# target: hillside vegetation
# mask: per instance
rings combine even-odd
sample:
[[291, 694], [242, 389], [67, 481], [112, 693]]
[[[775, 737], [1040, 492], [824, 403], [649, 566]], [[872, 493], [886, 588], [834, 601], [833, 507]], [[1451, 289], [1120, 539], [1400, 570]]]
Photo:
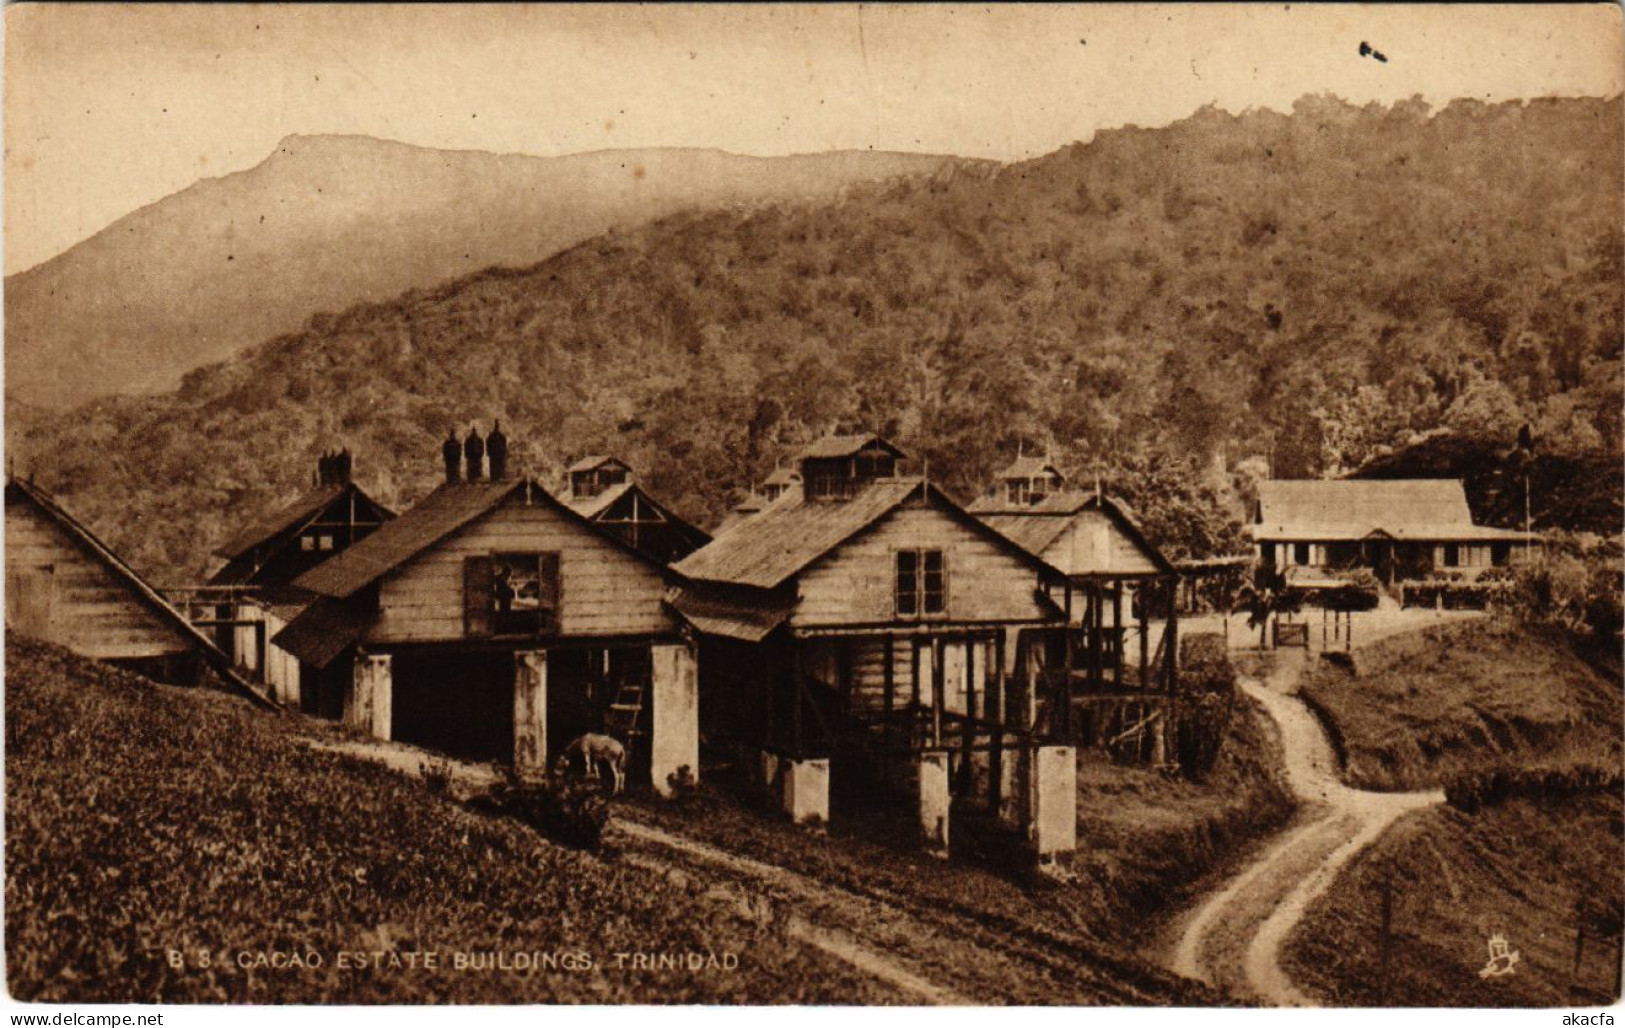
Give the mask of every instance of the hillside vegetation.
[[1355, 671], [1324, 660], [1304, 677], [1302, 695], [1328, 719], [1344, 759], [1344, 780], [1359, 789], [1408, 790], [1440, 787], [1453, 776], [1487, 771], [1499, 766], [1554, 768], [1588, 765], [1618, 771], [1622, 762], [1620, 728], [1625, 712], [1619, 683], [1604, 678], [1574, 652], [1563, 633], [1553, 628], [1502, 618], [1461, 622], [1393, 636], [1354, 653]]
[[[1311, 908], [1282, 951], [1288, 972], [1323, 1002], [1339, 1006], [1517, 1007], [1608, 1006], [1619, 1001], [1614, 987], [1618, 914], [1625, 892], [1620, 863], [1622, 802], [1618, 793], [1592, 793], [1559, 799], [1515, 799], [1473, 815], [1445, 806], [1418, 812], [1390, 829]], [[1479, 975], [1490, 960], [1489, 941], [1499, 934], [1520, 957], [1510, 974], [1486, 978]], [[1381, 960], [1381, 889], [1384, 878], [1392, 883], [1392, 949], [1385, 969]], [[1576, 905], [1584, 900], [1590, 936], [1575, 968]], [[1614, 923], [1591, 912], [1612, 908]]]
[[[79, 1002], [423, 1003], [428, 1002], [618, 1003], [870, 1003], [894, 1000], [892, 992], [779, 930], [670, 882], [658, 869], [554, 846], [518, 822], [475, 813], [373, 764], [309, 748], [299, 732], [339, 732], [295, 715], [274, 716], [223, 693], [166, 687], [74, 657], [66, 651], [13, 636], [6, 639], [6, 963], [9, 994], [22, 1001]], [[613, 953], [736, 953], [736, 971], [621, 970]], [[571, 965], [535, 971], [456, 969], [455, 953], [570, 955]], [[375, 953], [440, 953], [436, 968], [377, 966]], [[273, 953], [298, 955], [305, 966], [265, 966]], [[342, 966], [341, 951], [370, 962]]]
[[681, 210], [748, 207], [762, 201], [832, 197], [851, 184], [980, 163], [920, 154], [854, 152], [763, 158], [692, 149], [610, 150], [552, 158], [424, 148], [361, 136], [289, 136], [255, 168], [198, 183], [124, 217], [50, 261], [6, 278], [5, 286], [7, 399], [60, 407], [104, 395], [173, 389], [185, 372], [230, 356], [271, 336], [296, 330], [313, 315], [391, 296], [495, 265], [528, 265], [613, 227], [631, 227]]
[[[617, 452], [682, 513], [708, 526], [801, 443], [832, 428], [875, 428], [895, 439], [950, 492], [969, 499], [1021, 445], [1049, 451], [1075, 479], [1125, 496], [1156, 540], [1177, 554], [1207, 555], [1236, 547], [1243, 506], [1259, 476], [1335, 474], [1444, 433], [1501, 453], [1528, 422], [1540, 451], [1614, 467], [1593, 488], [1618, 494], [1622, 402], [1622, 107], [1618, 99], [1359, 107], [1307, 96], [1290, 113], [1201, 111], [1164, 129], [1118, 129], [1029, 162], [853, 190], [840, 200], [671, 217], [642, 229], [602, 235], [531, 268], [492, 271], [316, 319], [225, 364], [195, 371], [169, 396], [109, 401], [12, 429], [20, 460], [144, 567], [191, 573], [228, 529], [306, 482], [315, 453], [344, 444], [357, 453], [360, 479], [398, 506], [422, 496], [438, 476], [437, 444], [449, 427], [501, 418], [520, 465], [546, 471], [583, 452]], [[1594, 512], [1618, 508], [1579, 501], [1540, 508], [1537, 524], [1618, 531]]]

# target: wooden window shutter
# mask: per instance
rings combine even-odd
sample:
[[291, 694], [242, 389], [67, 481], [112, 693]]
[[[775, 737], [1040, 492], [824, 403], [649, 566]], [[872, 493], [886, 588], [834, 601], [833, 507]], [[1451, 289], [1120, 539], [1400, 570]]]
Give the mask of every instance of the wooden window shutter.
[[466, 636], [474, 637], [489, 636], [492, 630], [492, 617], [494, 574], [493, 562], [489, 557], [471, 556], [464, 559], [464, 627]]
[[555, 634], [560, 630], [561, 614], [561, 591], [560, 554], [556, 552], [538, 554], [539, 618], [539, 631], [544, 634]]

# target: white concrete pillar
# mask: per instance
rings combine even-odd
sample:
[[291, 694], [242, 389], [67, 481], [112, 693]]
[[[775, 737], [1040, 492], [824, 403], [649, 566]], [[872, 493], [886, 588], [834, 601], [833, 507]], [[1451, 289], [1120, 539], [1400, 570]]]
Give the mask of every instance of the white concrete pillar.
[[1074, 749], [1069, 746], [1041, 746], [1036, 749], [1033, 771], [1033, 813], [1031, 830], [1040, 869], [1051, 867], [1059, 854], [1076, 849], [1076, 766]]
[[1008, 745], [1003, 748], [1000, 763], [999, 808], [998, 814], [1001, 824], [1008, 828], [1018, 829], [1025, 823], [1027, 814], [1026, 791], [1023, 785], [1026, 773], [1025, 765], [1029, 748], [1018, 745]]
[[523, 776], [545, 774], [547, 770], [547, 650], [515, 651], [513, 689], [513, 764], [515, 771]]
[[921, 752], [917, 759], [918, 777], [919, 821], [922, 845], [932, 855], [945, 858], [949, 855], [949, 843], [951, 794], [949, 787], [949, 754], [944, 749]]
[[651, 646], [652, 667], [651, 778], [657, 793], [668, 798], [672, 795], [671, 777], [686, 767], [696, 783], [700, 779], [697, 662], [693, 647], [687, 643]]
[[344, 719], [346, 724], [381, 739], [390, 739], [392, 723], [392, 657], [387, 654], [377, 655], [358, 652], [353, 667], [352, 686], [346, 700]]
[[771, 796], [779, 796], [781, 759], [777, 754], [765, 749], [759, 752], [759, 768], [760, 782]]
[[829, 759], [788, 760], [783, 761], [783, 807], [794, 823], [820, 827], [829, 822], [829, 784], [830, 764]]

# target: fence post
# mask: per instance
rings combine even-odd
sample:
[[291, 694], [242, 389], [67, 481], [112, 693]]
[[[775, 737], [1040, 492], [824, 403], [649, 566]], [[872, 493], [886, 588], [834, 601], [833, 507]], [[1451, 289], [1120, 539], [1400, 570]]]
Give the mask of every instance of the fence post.
[[1392, 930], [1392, 867], [1384, 866], [1381, 888], [1380, 1001], [1385, 1006], [1389, 996], [1389, 976]]

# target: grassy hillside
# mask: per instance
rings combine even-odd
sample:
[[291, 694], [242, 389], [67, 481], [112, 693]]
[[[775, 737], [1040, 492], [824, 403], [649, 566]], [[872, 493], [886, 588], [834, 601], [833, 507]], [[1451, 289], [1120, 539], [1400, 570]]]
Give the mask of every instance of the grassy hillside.
[[1545, 452], [1592, 456], [1617, 468], [1621, 442], [1625, 194], [1620, 100], [1458, 101], [1434, 113], [1419, 101], [1357, 108], [1326, 97], [1304, 97], [1290, 114], [1204, 110], [1165, 128], [1112, 130], [1033, 161], [851, 191], [839, 200], [672, 217], [635, 231], [607, 233], [528, 269], [488, 272], [327, 316], [225, 364], [195, 371], [170, 396], [116, 400], [11, 428], [16, 458], [144, 567], [189, 574], [227, 529], [298, 487], [321, 450], [348, 444], [364, 481], [398, 506], [420, 497], [437, 478], [437, 444], [449, 427], [501, 418], [520, 463], [545, 471], [585, 452], [617, 452], [684, 515], [710, 525], [778, 460], [831, 427], [880, 429], [904, 446], [951, 492], [971, 497], [1021, 444], [1048, 449], [1066, 471], [1127, 497], [1162, 545], [1194, 556], [1228, 550], [1255, 479], [1348, 471], [1424, 433], [1443, 431], [1502, 447], [1527, 420]]
[[[1621, 687], [1577, 658], [1562, 630], [1501, 620], [1476, 620], [1391, 637], [1357, 653], [1357, 677], [1324, 663], [1304, 680], [1304, 694], [1330, 716], [1346, 754], [1345, 780], [1366, 788], [1422, 788], [1497, 768], [1553, 770], [1560, 785], [1505, 799], [1430, 808], [1401, 820], [1360, 857], [1311, 908], [1283, 952], [1288, 972], [1327, 1002], [1339, 1005], [1541, 1006], [1612, 1004], [1619, 910], [1625, 898], [1625, 802], [1616, 786], [1621, 768]], [[1521, 955], [1511, 975], [1480, 978], [1496, 933]], [[1379, 950], [1382, 881], [1392, 882], [1393, 946], [1385, 973]], [[1571, 791], [1569, 770], [1611, 769], [1615, 786]], [[1578, 902], [1584, 900], [1593, 935], [1578, 973], [1573, 966]]]
[[[62, 650], [13, 637], [6, 640], [6, 962], [10, 994], [19, 1000], [65, 1002], [201, 1002], [856, 1003], [889, 1001], [891, 993], [830, 958], [671, 883], [656, 870], [553, 846], [517, 822], [477, 815], [379, 767], [308, 749], [296, 733], [329, 730], [292, 715], [274, 716], [219, 692], [168, 688], [73, 657]], [[730, 973], [617, 970], [614, 951], [735, 952], [740, 969]], [[454, 970], [452, 953], [588, 954], [591, 968], [526, 972]], [[438, 969], [340, 968], [338, 953], [439, 951]], [[292, 970], [239, 967], [239, 954], [318, 953], [323, 967]], [[185, 967], [171, 966], [169, 950], [183, 951]]]
[[289, 136], [256, 168], [205, 180], [124, 217], [97, 234], [37, 267], [6, 278], [6, 396], [58, 407], [99, 396], [173, 388], [186, 371], [230, 357], [246, 346], [297, 329], [315, 314], [389, 297], [495, 265], [528, 266], [584, 239], [688, 209], [747, 207], [766, 200], [833, 197], [852, 184], [982, 163], [920, 154], [853, 152], [761, 158], [688, 148], [606, 151], [552, 158], [424, 148], [361, 136]]
[[1621, 687], [1606, 679], [1576, 655], [1559, 629], [1498, 619], [1463, 622], [1390, 637], [1356, 653], [1354, 674], [1334, 663], [1321, 662], [1304, 677], [1302, 694], [1330, 720], [1345, 761], [1344, 780], [1360, 789], [1407, 790], [1437, 787], [1454, 774], [1485, 770], [1501, 764], [1536, 767], [1588, 764], [1617, 768], [1621, 762]]
[[[1312, 907], [1282, 953], [1289, 974], [1330, 1005], [1478, 1006], [1605, 1006], [1615, 1004], [1613, 942], [1591, 937], [1577, 973], [1574, 967], [1577, 900], [1619, 907], [1625, 896], [1621, 797], [1594, 793], [1555, 800], [1519, 799], [1469, 815], [1449, 807], [1431, 809], [1403, 819], [1341, 876], [1333, 889]], [[1512, 973], [1487, 979], [1478, 974], [1489, 961], [1489, 939], [1500, 933], [1521, 956]], [[1380, 886], [1384, 877], [1393, 881], [1393, 944], [1385, 973], [1380, 948]]]

